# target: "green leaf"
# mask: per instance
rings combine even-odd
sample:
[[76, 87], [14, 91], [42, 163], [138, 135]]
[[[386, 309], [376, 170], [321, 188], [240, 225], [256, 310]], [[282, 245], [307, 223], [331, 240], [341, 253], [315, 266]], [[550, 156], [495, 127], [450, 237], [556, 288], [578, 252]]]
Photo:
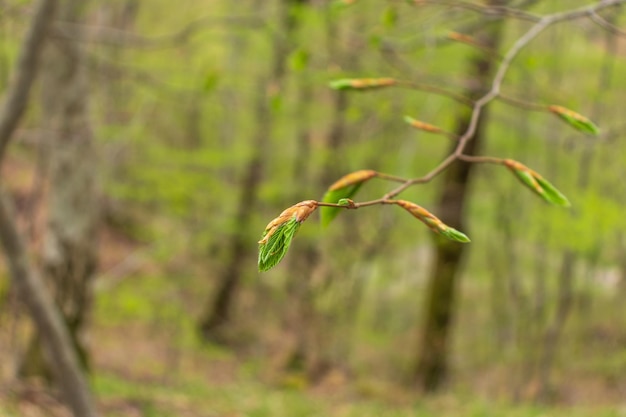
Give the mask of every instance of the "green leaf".
[[537, 173], [519, 162], [511, 160], [505, 160], [504, 165], [508, 167], [517, 177], [521, 182], [547, 202], [551, 204], [563, 207], [569, 207], [571, 202], [555, 187], [552, 184]]
[[440, 228], [439, 234], [443, 235], [444, 236], [450, 240], [459, 242], [464, 243], [469, 243], [470, 239], [463, 233], [453, 228], [449, 227], [445, 228], [447, 229], [441, 230]]
[[545, 200], [554, 205], [565, 207], [571, 206], [570, 202], [565, 195], [564, 195], [556, 188], [549, 182], [542, 177], [538, 176], [536, 179], [537, 181], [544, 191], [545, 192], [541, 195]]
[[393, 202], [406, 210], [429, 227], [432, 231], [445, 237], [450, 240], [451, 240], [463, 243], [469, 243], [470, 239], [464, 234], [455, 229], [444, 224], [441, 220], [424, 208], [412, 202], [404, 200], [398, 200]]
[[[261, 243], [259, 246], [259, 252], [258, 265], [259, 271], [267, 271], [279, 263], [284, 257], [288, 250], [292, 240], [300, 225], [295, 216], [276, 228], [266, 243]], [[267, 230], [264, 234], [264, 237], [267, 233]]]
[[555, 105], [548, 106], [550, 111], [555, 114], [575, 129], [581, 132], [596, 135], [600, 134], [600, 130], [598, 126], [594, 124], [591, 120], [580, 114], [564, 107]]
[[519, 170], [517, 169], [513, 171], [518, 178], [518, 179], [535, 193], [541, 196], [543, 193], [541, 188], [539, 184], [529, 171], [525, 170]]
[[[341, 200], [349, 199], [353, 197], [362, 185], [362, 183], [358, 183], [334, 190], [329, 190], [324, 196], [322, 201], [328, 203], [334, 203], [341, 204]], [[320, 207], [321, 212], [320, 213], [321, 222], [323, 226], [327, 226], [339, 213], [343, 209], [335, 207]]]

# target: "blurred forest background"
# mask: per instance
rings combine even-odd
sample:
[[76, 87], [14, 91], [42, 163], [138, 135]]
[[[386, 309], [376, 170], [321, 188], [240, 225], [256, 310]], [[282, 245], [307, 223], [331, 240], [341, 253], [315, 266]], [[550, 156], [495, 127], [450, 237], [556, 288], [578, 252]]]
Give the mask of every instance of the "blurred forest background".
[[[396, 207], [380, 206], [341, 213], [327, 229], [318, 225], [317, 212], [303, 225], [284, 261], [268, 273], [257, 273], [257, 243], [267, 222], [298, 201], [321, 198], [336, 178], [359, 169], [372, 169], [407, 178], [422, 177], [450, 153], [451, 140], [413, 129], [401, 120], [405, 114], [455, 132], [468, 116], [468, 107], [441, 90], [474, 100], [487, 90], [502, 56], [534, 23], [531, 18], [597, 3], [574, 0], [455, 2], [268, 0], [93, 1], [61, 0], [47, 32], [27, 108], [2, 163], [2, 187], [15, 206], [17, 228], [33, 265], [59, 306], [100, 416], [626, 416], [626, 147], [626, 11], [620, 4], [550, 26], [515, 57], [501, 87], [505, 96], [542, 105], [558, 104], [586, 115], [602, 128], [600, 136], [581, 134], [547, 111], [534, 111], [499, 100], [489, 103], [481, 121], [479, 154], [516, 159], [541, 173], [571, 199], [571, 209], [547, 206], [503, 167], [474, 164], [460, 228], [472, 238], [447, 289], [432, 283], [440, 245], [427, 228]], [[71, 416], [41, 347], [42, 337], [11, 278], [5, 261], [0, 284], [0, 416]], [[4, 97], [17, 75], [14, 69], [37, 3], [23, 0], [1, 0], [0, 5], [0, 84]], [[443, 216], [442, 195], [450, 179], [444, 174], [427, 184], [411, 187], [400, 196]], [[332, 79], [389, 76], [417, 84], [364, 92], [334, 91], [327, 86]], [[379, 198], [395, 185], [373, 180], [362, 187], [355, 201]], [[427, 329], [432, 322], [445, 332], [432, 339]]]

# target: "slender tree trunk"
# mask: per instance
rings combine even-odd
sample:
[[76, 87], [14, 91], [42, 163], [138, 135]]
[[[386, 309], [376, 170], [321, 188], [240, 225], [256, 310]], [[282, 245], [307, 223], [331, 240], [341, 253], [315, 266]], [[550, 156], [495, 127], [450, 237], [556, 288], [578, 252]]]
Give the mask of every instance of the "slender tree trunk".
[[16, 219], [6, 192], [0, 189], [0, 238], [9, 266], [12, 279], [20, 297], [28, 308], [41, 338], [46, 360], [52, 369], [52, 373], [61, 390], [65, 401], [71, 409], [75, 417], [91, 417], [97, 415], [89, 389], [88, 383], [81, 370], [77, 354], [73, 348], [70, 334], [59, 311], [55, 306], [51, 296], [46, 289], [43, 279], [30, 263], [25, 246], [20, 237], [16, 228]]
[[541, 356], [538, 363], [538, 388], [536, 392], [535, 400], [545, 402], [551, 399], [554, 393], [551, 378], [551, 373], [557, 353], [559, 343], [563, 330], [571, 309], [573, 298], [573, 280], [575, 275], [576, 255], [572, 250], [567, 249], [562, 253], [561, 267], [558, 283], [558, 299], [554, 319], [545, 332], [544, 337]]
[[[425, 312], [419, 349], [419, 356], [415, 376], [418, 385], [425, 393], [439, 390], [447, 377], [451, 327], [455, 311], [458, 280], [465, 251], [464, 245], [438, 238], [435, 241], [435, 259], [428, 286], [425, 305]], [[437, 212], [443, 222], [459, 230], [466, 230], [464, 223], [465, 208], [469, 195], [470, 180], [474, 165], [459, 161], [450, 167], [445, 173], [438, 204]], [[489, 55], [478, 55], [470, 62], [470, 72], [474, 74], [473, 82], [466, 92], [466, 96], [475, 98], [485, 93], [488, 89], [496, 62]], [[479, 43], [493, 50], [498, 50], [502, 23], [497, 22], [487, 25], [476, 37]], [[474, 135], [468, 144], [465, 153], [472, 156], [479, 152], [484, 133], [485, 122], [488, 116], [488, 108], [483, 111]], [[470, 120], [470, 113], [466, 109], [458, 118], [456, 131], [462, 134], [466, 131]], [[502, 4], [502, 0], [491, 0], [490, 5]]]
[[[96, 156], [88, 113], [88, 94], [86, 74], [77, 40], [69, 42], [64, 41], [50, 42], [44, 55], [45, 71], [42, 78], [42, 104], [44, 120], [50, 135], [46, 143], [50, 181], [48, 217], [44, 240], [42, 259], [43, 272], [53, 291], [56, 302], [62, 313], [81, 364], [84, 368], [88, 368], [88, 356], [82, 333], [91, 302], [91, 284], [97, 261], [97, 231], [98, 217]], [[39, 340], [33, 340], [28, 350], [21, 370], [23, 375], [49, 375], [48, 371], [40, 366], [46, 363], [40, 360]], [[62, 20], [79, 21], [85, 2], [78, 0], [67, 0], [62, 3], [60, 13]]]
[[255, 209], [258, 204], [258, 191], [261, 183], [271, 135], [274, 128], [275, 116], [272, 112], [271, 103], [273, 96], [281, 93], [286, 71], [286, 61], [289, 51], [286, 41], [290, 35], [292, 23], [288, 5], [289, 0], [278, 0], [277, 5], [277, 19], [280, 29], [272, 33], [272, 54], [270, 74], [260, 77], [256, 90], [258, 95], [256, 99], [256, 129], [251, 144], [252, 154], [246, 166], [240, 189], [240, 194], [235, 217], [236, 230], [229, 243], [228, 261], [218, 283], [215, 295], [200, 320], [200, 331], [205, 340], [223, 341], [223, 330], [231, 317], [236, 293], [240, 284], [243, 268], [249, 265], [251, 254], [247, 231], [251, 226]]

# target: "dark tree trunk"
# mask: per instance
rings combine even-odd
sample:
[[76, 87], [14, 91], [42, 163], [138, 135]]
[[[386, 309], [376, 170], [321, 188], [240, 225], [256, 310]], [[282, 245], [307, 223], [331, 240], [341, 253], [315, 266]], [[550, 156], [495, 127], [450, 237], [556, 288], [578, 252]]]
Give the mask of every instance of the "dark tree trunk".
[[225, 326], [231, 318], [235, 298], [242, 276], [242, 268], [250, 266], [251, 253], [248, 232], [252, 223], [254, 211], [258, 204], [258, 191], [261, 183], [271, 135], [274, 128], [274, 117], [271, 106], [272, 94], [281, 94], [286, 68], [286, 62], [289, 52], [287, 41], [293, 28], [293, 21], [289, 8], [290, 0], [279, 0], [277, 4], [277, 17], [281, 30], [276, 33], [272, 32], [272, 61], [269, 75], [260, 77], [256, 90], [258, 95], [256, 99], [256, 130], [251, 143], [252, 154], [246, 166], [240, 189], [240, 193], [235, 222], [237, 229], [229, 243], [228, 261], [218, 283], [216, 292], [200, 320], [200, 332], [204, 339], [223, 342]]
[[[460, 274], [466, 246], [440, 238], [435, 238], [435, 257], [426, 295], [424, 321], [422, 326], [418, 360], [415, 377], [420, 388], [425, 392], [432, 392], [438, 390], [446, 380], [448, 373], [448, 363], [451, 328], [455, 312], [458, 278]], [[436, 213], [443, 222], [459, 230], [466, 230], [464, 215], [470, 189], [470, 183], [473, 165], [462, 161], [457, 161], [444, 174]], [[469, 71], [475, 75], [465, 95], [472, 98], [480, 97], [489, 89], [493, 71], [497, 63], [489, 54], [479, 54], [471, 60]], [[493, 50], [497, 50], [500, 39], [501, 23], [490, 23], [475, 36], [479, 43]], [[485, 124], [488, 117], [488, 108], [484, 108], [475, 133], [465, 148], [466, 155], [476, 155], [479, 151], [483, 140]], [[458, 118], [456, 132], [462, 134], [467, 130], [470, 120], [470, 112], [465, 108]], [[493, 0], [489, 4], [502, 4], [500, 0]]]

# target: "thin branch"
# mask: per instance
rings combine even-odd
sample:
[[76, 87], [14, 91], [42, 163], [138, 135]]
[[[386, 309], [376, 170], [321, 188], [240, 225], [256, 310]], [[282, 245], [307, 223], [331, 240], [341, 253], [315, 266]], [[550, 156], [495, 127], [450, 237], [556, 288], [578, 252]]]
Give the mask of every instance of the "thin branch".
[[595, 12], [592, 12], [589, 17], [592, 21], [613, 34], [626, 37], [626, 31], [619, 28], [599, 15]]
[[507, 18], [514, 18], [534, 22], [539, 22], [542, 18], [541, 16], [518, 9], [509, 8], [505, 6], [486, 6], [474, 3], [461, 1], [433, 0], [415, 0], [415, 5], [424, 5], [428, 4], [449, 6], [453, 8], [461, 8], [467, 10], [476, 12], [488, 17]]
[[0, 164], [3, 159], [8, 143], [22, 116], [26, 107], [31, 87], [35, 78], [41, 53], [46, 35], [56, 8], [56, 0], [41, 0], [38, 5], [30, 27], [23, 42], [14, 72], [14, 79], [8, 88], [0, 115]]
[[[399, 186], [378, 199], [352, 204], [349, 208], [353, 209], [381, 204], [391, 204], [392, 199], [413, 185], [427, 183], [431, 181], [449, 167], [455, 160], [464, 160], [471, 162], [503, 163], [499, 159], [488, 157], [472, 157], [462, 154], [467, 144], [475, 134], [482, 111], [485, 106], [497, 98], [502, 98], [500, 92], [503, 82], [512, 62], [527, 45], [548, 27], [557, 23], [594, 15], [600, 10], [626, 3], [626, 0], [602, 0], [592, 5], [572, 10], [546, 15], [538, 19], [532, 27], [512, 45], [504, 56], [493, 79], [490, 90], [486, 93], [473, 104], [472, 114], [469, 125], [465, 132], [459, 137], [458, 144], [453, 153], [449, 155], [438, 165], [424, 176], [407, 180]], [[536, 109], [534, 104], [519, 101], [505, 97], [504, 101], [520, 103]], [[346, 208], [346, 206], [334, 205], [334, 207]], [[446, 2], [457, 4], [459, 2]], [[444, 2], [435, 2], [439, 4]]]
[[548, 110], [548, 106], [545, 105], [528, 102], [500, 94], [499, 93], [498, 99], [507, 104], [510, 105], [521, 108], [531, 111], [538, 111], [543, 112]]
[[119, 47], [130, 47], [150, 49], [173, 47], [185, 42], [200, 31], [210, 27], [221, 26], [229, 27], [235, 25], [247, 28], [261, 28], [267, 26], [262, 18], [255, 16], [241, 16], [219, 17], [210, 16], [195, 20], [176, 32], [166, 35], [151, 37], [142, 36], [135, 33], [114, 28], [101, 26], [95, 27], [72, 22], [58, 22], [55, 26], [55, 36], [70, 40], [77, 40], [91, 42]]
[[456, 101], [462, 104], [469, 106], [473, 106], [475, 102], [469, 98], [464, 96], [437, 86], [429, 85], [427, 84], [417, 83], [410, 81], [398, 80], [397, 85], [421, 91], [430, 92], [435, 93], [441, 96], [445, 96], [451, 98]]
[[483, 156], [474, 156], [462, 154], [463, 155], [459, 155], [458, 159], [461, 160], [472, 163], [481, 163], [501, 165], [504, 164], [505, 159], [495, 157]]

